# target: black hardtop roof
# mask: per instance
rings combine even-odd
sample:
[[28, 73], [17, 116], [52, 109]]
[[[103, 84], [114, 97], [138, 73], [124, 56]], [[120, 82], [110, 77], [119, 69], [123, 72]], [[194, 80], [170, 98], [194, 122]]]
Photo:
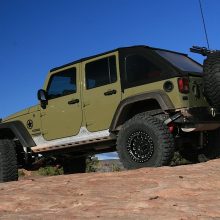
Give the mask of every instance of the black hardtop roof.
[[51, 72], [67, 67], [77, 63], [83, 62], [83, 61], [94, 58], [100, 56], [108, 54], [114, 52], [119, 51], [123, 51], [121, 50], [127, 49], [140, 48], [142, 47], [154, 50], [160, 50], [174, 53], [186, 56], [189, 56], [186, 54], [174, 51], [158, 48], [156, 48], [144, 45], [136, 45], [134, 46], [124, 47], [120, 47], [116, 49], [101, 53], [100, 53], [96, 55], [91, 56], [79, 59], [69, 63], [63, 65], [58, 67], [53, 68], [49, 71]]

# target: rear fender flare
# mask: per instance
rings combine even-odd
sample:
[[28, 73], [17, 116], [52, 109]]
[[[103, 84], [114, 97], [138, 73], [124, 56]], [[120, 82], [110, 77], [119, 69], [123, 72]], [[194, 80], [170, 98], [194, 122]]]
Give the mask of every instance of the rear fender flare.
[[136, 95], [127, 98], [121, 101], [117, 108], [115, 113], [109, 130], [112, 131], [116, 130], [118, 123], [120, 119], [121, 114], [123, 114], [123, 112], [129, 105], [134, 104], [137, 102], [151, 100], [156, 100], [160, 107], [163, 111], [174, 109], [174, 106], [169, 97], [166, 93], [160, 90], [152, 92], [149, 93], [149, 92]]

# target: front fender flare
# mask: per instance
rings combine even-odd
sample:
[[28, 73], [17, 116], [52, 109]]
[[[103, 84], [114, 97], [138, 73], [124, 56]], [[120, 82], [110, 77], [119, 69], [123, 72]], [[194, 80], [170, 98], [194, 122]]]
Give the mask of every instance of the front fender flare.
[[30, 148], [36, 145], [31, 136], [25, 127], [22, 122], [18, 121], [14, 121], [10, 122], [0, 123], [0, 133], [1, 135], [1, 130], [6, 129], [10, 129], [18, 139], [22, 145], [22, 146], [26, 148]]

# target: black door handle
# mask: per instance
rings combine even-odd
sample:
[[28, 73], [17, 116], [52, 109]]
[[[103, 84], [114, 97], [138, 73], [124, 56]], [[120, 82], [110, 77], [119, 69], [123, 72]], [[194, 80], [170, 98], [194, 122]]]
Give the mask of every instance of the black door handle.
[[106, 96], [112, 95], [117, 93], [117, 91], [115, 90], [110, 90], [106, 92], [103, 94]]
[[68, 101], [68, 103], [69, 105], [79, 103], [79, 99], [76, 99]]

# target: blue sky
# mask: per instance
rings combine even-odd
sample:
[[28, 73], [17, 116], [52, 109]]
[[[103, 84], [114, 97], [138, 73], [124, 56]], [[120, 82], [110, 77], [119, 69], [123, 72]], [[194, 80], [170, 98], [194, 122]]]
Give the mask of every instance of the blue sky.
[[[80, 58], [124, 46], [143, 44], [179, 51], [187, 53], [190, 46], [195, 45], [206, 46], [198, 0], [103, 0], [0, 0], [0, 74], [1, 78], [0, 91], [0, 118], [9, 114], [37, 103], [36, 93], [38, 89], [42, 87], [44, 80], [49, 69]], [[220, 20], [220, 0], [202, 0], [209, 38], [211, 48], [220, 48], [220, 40], [219, 42], [220, 30], [219, 26]], [[193, 55], [194, 58], [200, 61], [203, 59], [198, 55]]]

